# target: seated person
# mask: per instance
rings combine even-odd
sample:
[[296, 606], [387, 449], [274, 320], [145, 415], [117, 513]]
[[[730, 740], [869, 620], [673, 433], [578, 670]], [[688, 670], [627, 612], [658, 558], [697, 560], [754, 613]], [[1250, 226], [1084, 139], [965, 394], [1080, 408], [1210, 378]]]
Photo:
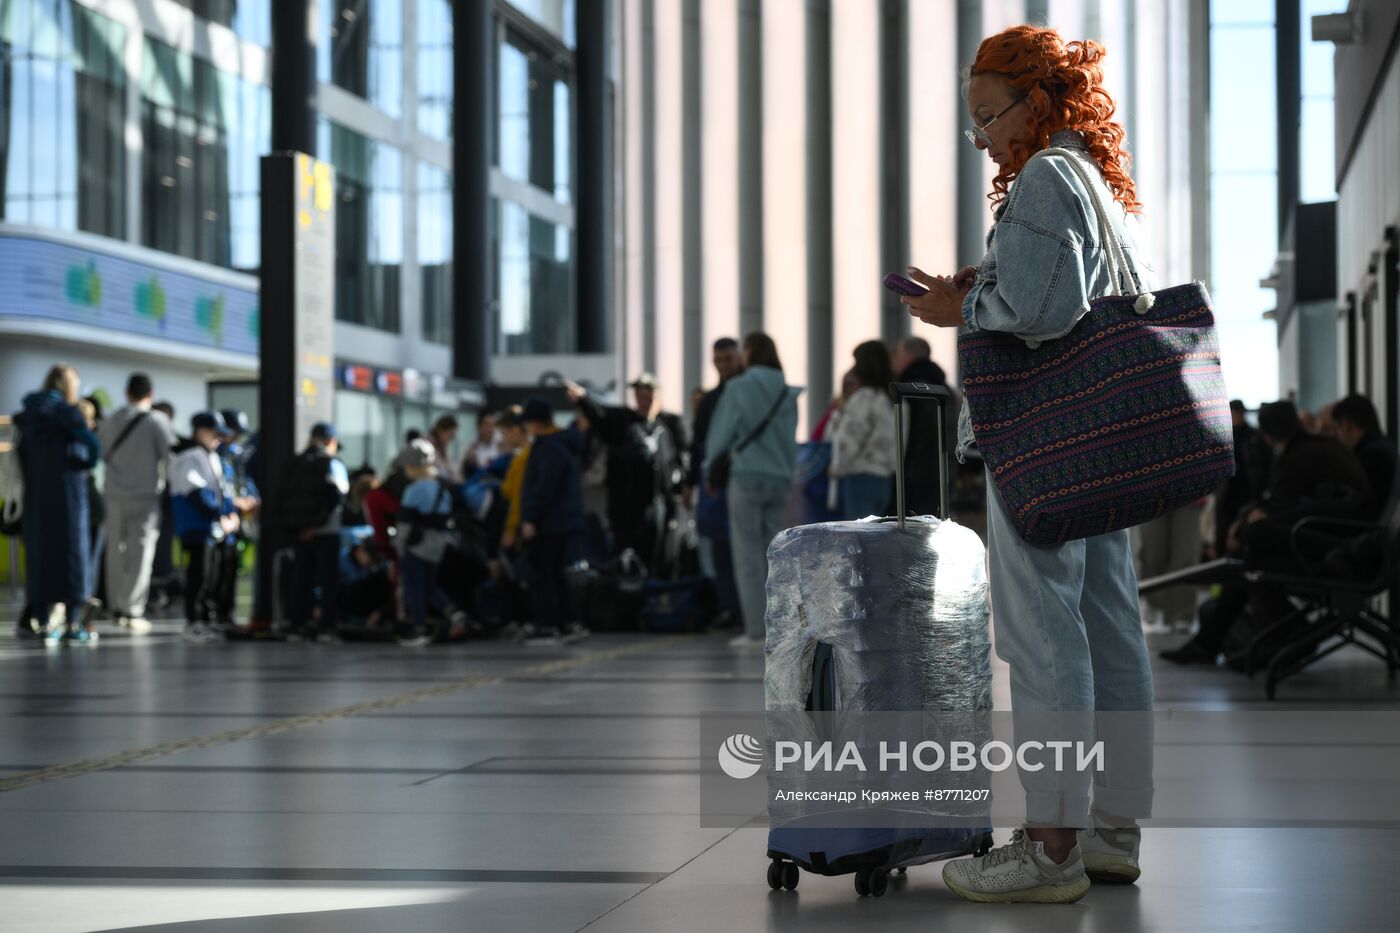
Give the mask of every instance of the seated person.
[[[1355, 455], [1336, 440], [1305, 433], [1295, 406], [1287, 400], [1264, 405], [1259, 411], [1259, 429], [1276, 456], [1268, 491], [1263, 499], [1245, 506], [1229, 530], [1226, 555], [1244, 558], [1248, 568], [1289, 572], [1300, 570], [1293, 555], [1291, 529], [1296, 522], [1311, 515], [1344, 518], [1374, 518], [1377, 504], [1365, 472]], [[1227, 583], [1209, 613], [1201, 613], [1201, 630], [1183, 646], [1160, 653], [1164, 659], [1183, 664], [1214, 664], [1226, 634], [1252, 599], [1264, 619], [1279, 618], [1290, 610], [1287, 599], [1274, 588], [1250, 587], [1241, 583]], [[1303, 540], [1303, 546], [1320, 560], [1339, 543], [1335, 535], [1320, 530]]]
[[341, 580], [339, 598], [342, 618], [354, 621], [362, 621], [367, 628], [381, 628], [386, 619], [392, 620], [395, 614], [393, 585], [390, 563], [376, 545], [373, 529], [368, 526], [355, 526], [342, 529]]
[[1383, 435], [1375, 407], [1367, 397], [1353, 394], [1342, 399], [1332, 407], [1331, 416], [1338, 439], [1356, 455], [1370, 482], [1378, 503], [1382, 508], [1390, 497], [1397, 464], [1397, 454], [1394, 442]]

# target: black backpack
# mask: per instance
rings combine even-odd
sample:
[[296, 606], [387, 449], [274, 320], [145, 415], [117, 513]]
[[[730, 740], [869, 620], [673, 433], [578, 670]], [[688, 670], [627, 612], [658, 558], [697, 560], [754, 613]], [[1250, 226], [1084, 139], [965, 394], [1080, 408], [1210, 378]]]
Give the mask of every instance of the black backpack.
[[330, 480], [330, 455], [319, 449], [308, 449], [290, 460], [279, 484], [276, 502], [278, 523], [284, 527], [298, 530], [321, 527], [328, 522], [340, 500], [340, 493]]

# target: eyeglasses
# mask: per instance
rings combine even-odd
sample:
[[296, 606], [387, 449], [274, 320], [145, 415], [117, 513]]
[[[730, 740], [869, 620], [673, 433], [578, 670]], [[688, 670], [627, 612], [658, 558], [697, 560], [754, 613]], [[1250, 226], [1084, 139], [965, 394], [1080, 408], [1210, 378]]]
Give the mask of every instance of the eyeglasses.
[[1023, 98], [1018, 98], [1005, 108], [982, 124], [978, 125], [974, 124], [974, 128], [964, 130], [963, 134], [975, 147], [980, 142], [982, 146], [990, 148], [992, 141], [985, 129], [1017, 105], [1023, 102]]

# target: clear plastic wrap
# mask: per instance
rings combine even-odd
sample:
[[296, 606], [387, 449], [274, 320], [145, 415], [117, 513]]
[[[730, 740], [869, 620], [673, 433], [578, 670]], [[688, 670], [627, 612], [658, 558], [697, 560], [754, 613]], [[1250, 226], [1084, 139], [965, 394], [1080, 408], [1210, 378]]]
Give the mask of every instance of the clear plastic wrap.
[[872, 519], [801, 526], [781, 533], [769, 546], [765, 691], [767, 711], [804, 711], [811, 687], [813, 657], [818, 641], [831, 645], [839, 710], [976, 712], [991, 709], [987, 588], [983, 544], [974, 532], [951, 521], [925, 517], [908, 520], [902, 531], [895, 522]]

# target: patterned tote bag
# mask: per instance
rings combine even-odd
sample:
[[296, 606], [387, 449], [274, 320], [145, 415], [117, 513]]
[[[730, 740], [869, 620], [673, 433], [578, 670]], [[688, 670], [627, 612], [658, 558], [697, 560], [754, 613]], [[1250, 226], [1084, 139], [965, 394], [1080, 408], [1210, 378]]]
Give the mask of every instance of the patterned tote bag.
[[1233, 435], [1213, 314], [1206, 288], [1198, 282], [1137, 294], [1127, 256], [1110, 222], [1098, 185], [1075, 155], [1059, 148], [1048, 150], [1066, 156], [1091, 196], [1108, 259], [1112, 293], [1091, 301], [1089, 310], [1066, 336], [1035, 342], [1007, 333], [977, 331], [960, 334], [958, 348], [965, 398], [978, 447], [999, 493], [1025, 541], [1043, 547], [1141, 524], [1209, 494], [1234, 473]]

